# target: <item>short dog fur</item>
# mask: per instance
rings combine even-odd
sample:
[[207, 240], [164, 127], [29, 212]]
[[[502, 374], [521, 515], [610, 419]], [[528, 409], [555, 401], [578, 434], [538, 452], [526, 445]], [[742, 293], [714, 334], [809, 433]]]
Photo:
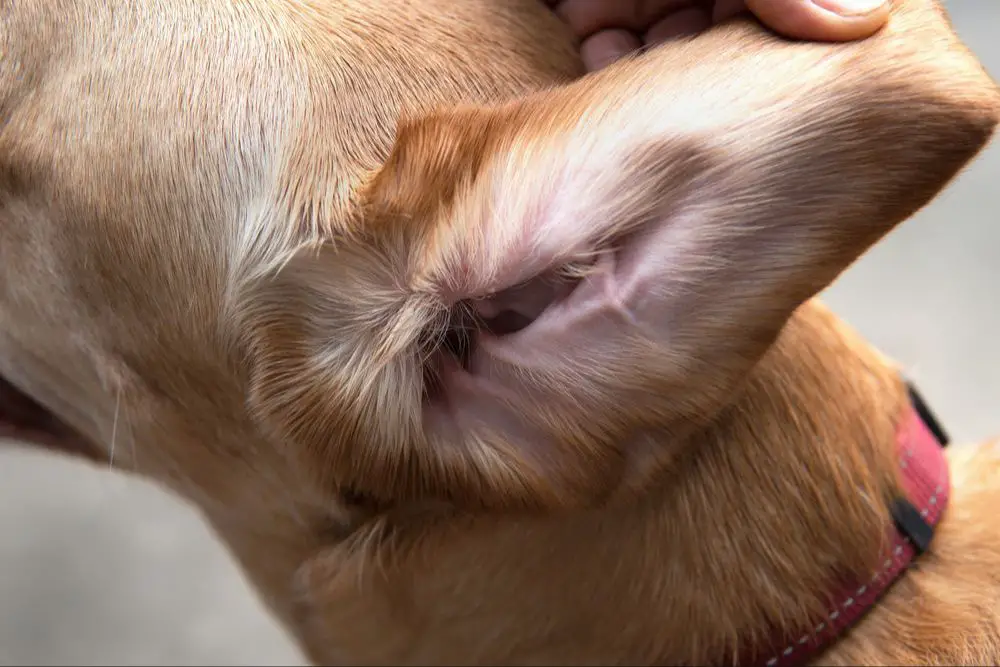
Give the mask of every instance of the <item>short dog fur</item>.
[[[876, 241], [931, 200], [988, 142], [1000, 116], [1000, 93], [931, 0], [897, 0], [888, 26], [870, 39], [841, 46], [776, 39], [749, 19], [736, 20], [585, 76], [568, 31], [537, 0], [129, 0], [0, 0], [0, 364], [4, 401], [24, 409], [7, 433], [113, 463], [169, 487], [199, 507], [272, 610], [317, 664], [716, 664], [776, 628], [801, 628], [818, 614], [832, 568], [864, 572], [877, 558], [897, 480], [893, 433], [907, 400], [897, 369], [812, 298]], [[1000, 663], [1000, 446], [985, 443], [949, 452], [954, 494], [932, 548], [863, 621], [819, 658], [825, 664]], [[543, 283], [557, 291], [534, 322], [514, 333], [484, 330], [492, 311], [518, 304], [517, 286]]]

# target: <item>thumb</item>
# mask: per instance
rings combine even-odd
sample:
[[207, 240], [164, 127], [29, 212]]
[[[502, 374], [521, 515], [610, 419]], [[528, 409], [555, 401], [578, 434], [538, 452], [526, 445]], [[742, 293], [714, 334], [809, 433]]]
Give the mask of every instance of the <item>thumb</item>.
[[760, 20], [774, 31], [791, 38], [824, 41], [847, 41], [865, 38], [875, 33], [887, 22], [890, 11], [890, 0], [747, 0], [747, 6]]

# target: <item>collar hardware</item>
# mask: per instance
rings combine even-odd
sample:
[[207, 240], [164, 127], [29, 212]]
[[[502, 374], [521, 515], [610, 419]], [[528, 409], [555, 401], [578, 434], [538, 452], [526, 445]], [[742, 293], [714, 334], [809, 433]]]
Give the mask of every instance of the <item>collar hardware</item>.
[[863, 577], [835, 591], [825, 617], [796, 636], [778, 638], [769, 644], [770, 648], [743, 655], [735, 664], [769, 667], [790, 667], [803, 664], [816, 657], [852, 628], [873, 607], [919, 556], [929, 549], [938, 523], [943, 515], [950, 493], [949, 469], [943, 450], [949, 442], [948, 435], [912, 382], [906, 382], [910, 398], [910, 408], [902, 417], [897, 428], [897, 448], [901, 496], [894, 499], [889, 508], [893, 519], [881, 565], [868, 577]]

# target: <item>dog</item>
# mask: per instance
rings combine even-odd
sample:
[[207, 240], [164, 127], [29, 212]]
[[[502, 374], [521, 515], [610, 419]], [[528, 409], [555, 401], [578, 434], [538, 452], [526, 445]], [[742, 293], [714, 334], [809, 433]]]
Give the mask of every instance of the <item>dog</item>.
[[933, 0], [897, 0], [887, 27], [870, 39], [839, 45], [784, 41], [743, 17], [585, 75], [569, 31], [537, 0], [246, 0], [238, 4], [193, 0], [0, 0], [0, 412], [3, 434], [101, 462], [150, 478], [196, 505], [272, 611], [316, 664], [996, 664], [1000, 659], [1000, 448], [996, 442], [949, 450], [895, 367], [814, 298], [869, 247], [935, 197], [987, 143], [1000, 119], [1000, 93]]

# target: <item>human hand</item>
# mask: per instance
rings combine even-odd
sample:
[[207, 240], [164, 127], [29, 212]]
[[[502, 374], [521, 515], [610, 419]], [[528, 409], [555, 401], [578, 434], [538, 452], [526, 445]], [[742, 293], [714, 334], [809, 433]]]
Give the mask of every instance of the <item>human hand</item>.
[[674, 38], [698, 33], [717, 23], [749, 10], [771, 29], [790, 38], [826, 41], [848, 41], [868, 37], [882, 27], [889, 18], [890, 0], [544, 0], [574, 31], [581, 40], [581, 54], [588, 70], [599, 69], [636, 50]]

